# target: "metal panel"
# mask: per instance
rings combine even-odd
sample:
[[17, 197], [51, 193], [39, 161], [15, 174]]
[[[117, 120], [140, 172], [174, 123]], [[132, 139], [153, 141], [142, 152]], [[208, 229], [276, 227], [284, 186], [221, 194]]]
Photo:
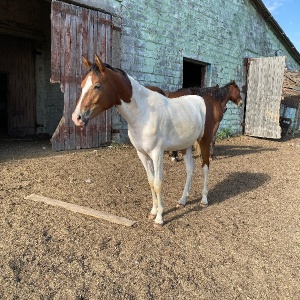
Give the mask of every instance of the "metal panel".
[[80, 84], [86, 73], [86, 71], [82, 63], [82, 54], [92, 62], [96, 52], [104, 62], [110, 63], [111, 59], [110, 53], [112, 28], [111, 16], [100, 12], [84, 8], [61, 2], [52, 2], [51, 21], [52, 26], [51, 37], [51, 68], [52, 74], [51, 78], [52, 82], [60, 82], [64, 95], [64, 109], [63, 116], [51, 140], [53, 149], [57, 151], [75, 149], [97, 147], [111, 143], [111, 110], [104, 112], [90, 122], [86, 128], [76, 128], [71, 119], [71, 115], [74, 109], [80, 94]]
[[34, 52], [33, 42], [30, 40], [6, 36], [0, 36], [0, 73], [6, 73], [8, 77], [8, 102], [7, 104], [8, 134], [18, 136], [22, 136], [35, 134], [35, 113], [36, 109], [35, 90], [35, 75]]
[[281, 129], [279, 125], [280, 109], [280, 102], [282, 98], [282, 92], [285, 62], [285, 57], [267, 57], [263, 58], [251, 59], [248, 73], [247, 86], [247, 97], [245, 123], [245, 134], [247, 135], [259, 137], [279, 139], [281, 136]]

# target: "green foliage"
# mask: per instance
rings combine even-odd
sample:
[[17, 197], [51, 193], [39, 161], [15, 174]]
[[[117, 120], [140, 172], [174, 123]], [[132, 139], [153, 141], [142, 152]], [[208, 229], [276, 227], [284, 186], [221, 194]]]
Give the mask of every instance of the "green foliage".
[[217, 132], [217, 139], [227, 139], [231, 137], [232, 136], [232, 132], [231, 128], [225, 128]]

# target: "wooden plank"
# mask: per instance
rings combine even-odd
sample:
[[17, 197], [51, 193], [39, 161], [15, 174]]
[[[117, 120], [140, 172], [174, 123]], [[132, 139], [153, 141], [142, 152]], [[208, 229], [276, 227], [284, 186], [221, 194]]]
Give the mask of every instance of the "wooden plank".
[[128, 219], [100, 211], [92, 209], [88, 207], [78, 205], [58, 200], [35, 194], [31, 194], [31, 195], [25, 197], [25, 199], [33, 200], [33, 201], [45, 203], [50, 205], [64, 208], [73, 212], [84, 214], [90, 216], [108, 221], [114, 223], [121, 225], [124, 225], [129, 227], [133, 226], [136, 222]]

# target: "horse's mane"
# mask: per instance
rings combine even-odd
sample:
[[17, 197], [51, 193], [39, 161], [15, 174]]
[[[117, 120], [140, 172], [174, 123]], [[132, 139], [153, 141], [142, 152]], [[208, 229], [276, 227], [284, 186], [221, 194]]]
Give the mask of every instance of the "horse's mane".
[[213, 96], [215, 100], [220, 101], [226, 97], [229, 93], [229, 86], [232, 85], [235, 87], [238, 87], [234, 80], [231, 81], [225, 85], [214, 91], [213, 90], [212, 96]]
[[201, 88], [198, 90], [198, 94], [196, 95], [203, 96], [204, 96], [211, 93], [217, 89], [218, 89], [218, 86], [212, 86], [214, 87], [209, 87]]
[[200, 86], [194, 86], [192, 87], [185, 88], [181, 88], [175, 91], [178, 92], [186, 92], [186, 94], [190, 94], [195, 95], [204, 96], [210, 93], [216, 89], [216, 86], [210, 87], [201, 88]]
[[[124, 76], [127, 77], [127, 73], [121, 69], [112, 67], [112, 66], [106, 63], [103, 64], [109, 69], [115, 72], [119, 73]], [[100, 72], [98, 66], [97, 67], [96, 63], [93, 63], [88, 71], [88, 73], [91, 71], [95, 73], [96, 75], [100, 76]]]

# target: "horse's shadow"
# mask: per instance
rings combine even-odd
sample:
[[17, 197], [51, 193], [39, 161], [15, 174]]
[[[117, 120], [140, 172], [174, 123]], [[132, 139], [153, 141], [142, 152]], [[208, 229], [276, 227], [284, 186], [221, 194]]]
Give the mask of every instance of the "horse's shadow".
[[[209, 206], [220, 203], [224, 201], [228, 200], [232, 197], [257, 188], [263, 184], [271, 179], [271, 177], [264, 173], [235, 172], [237, 173], [230, 174], [226, 179], [219, 183], [213, 188], [209, 191], [208, 198], [209, 202]], [[199, 211], [203, 209], [200, 205], [194, 205], [200, 203], [201, 197], [187, 202], [187, 206], [191, 206], [191, 209], [184, 209], [180, 210], [175, 207], [168, 210], [163, 214], [165, 215], [169, 214], [175, 211], [179, 211], [176, 215], [165, 221], [165, 225], [166, 224], [172, 221], [180, 218], [185, 215], [195, 211]]]
[[227, 157], [231, 157], [243, 155], [250, 154], [260, 153], [270, 151], [276, 151], [279, 149], [277, 148], [265, 148], [257, 146], [240, 146], [224, 145], [220, 145], [215, 147], [215, 148], [214, 154], [218, 157], [223, 157], [223, 156]]

